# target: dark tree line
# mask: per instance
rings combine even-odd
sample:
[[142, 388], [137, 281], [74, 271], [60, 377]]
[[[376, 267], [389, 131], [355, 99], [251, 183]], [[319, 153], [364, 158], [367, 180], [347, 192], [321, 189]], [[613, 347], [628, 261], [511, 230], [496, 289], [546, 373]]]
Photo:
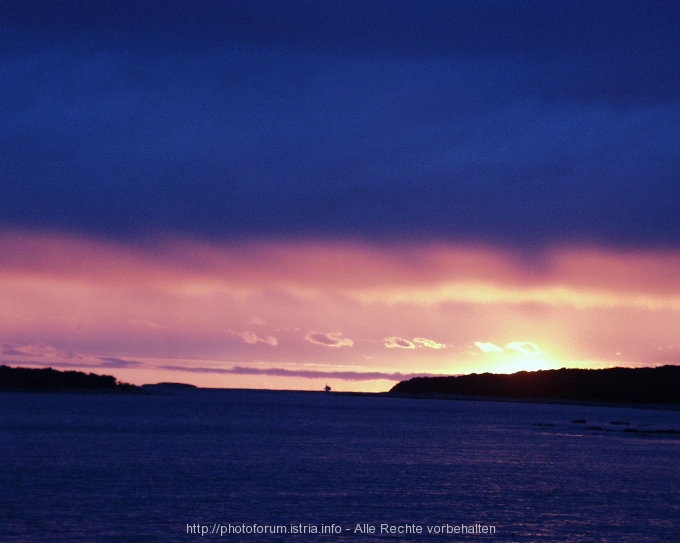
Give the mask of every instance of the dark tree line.
[[615, 368], [594, 370], [574, 369], [545, 370], [529, 372], [524, 371], [508, 375], [487, 373], [445, 377], [419, 377], [400, 382], [392, 388], [390, 392], [411, 395], [442, 394], [515, 399], [543, 399], [573, 401], [640, 403], [680, 403], [680, 366], [664, 366], [655, 368]]
[[111, 390], [132, 390], [136, 388], [132, 385], [117, 382], [113, 376], [75, 371], [60, 371], [49, 368], [42, 369], [11, 367], [3, 365], [0, 368], [0, 390], [49, 391], [74, 390], [96, 390], [100, 391]]

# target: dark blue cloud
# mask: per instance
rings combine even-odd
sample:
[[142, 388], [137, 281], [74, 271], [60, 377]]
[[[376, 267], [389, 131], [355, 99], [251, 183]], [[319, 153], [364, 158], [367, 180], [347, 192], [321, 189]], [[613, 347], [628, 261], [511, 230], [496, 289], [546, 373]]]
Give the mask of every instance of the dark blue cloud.
[[0, 224], [7, 227], [65, 230], [133, 240], [163, 231], [222, 240], [241, 237], [287, 237], [460, 239], [533, 246], [552, 242], [675, 245], [680, 238], [680, 204], [678, 128], [680, 124], [680, 10], [671, 2], [418, 2], [9, 2], [1, 5], [3, 56], [0, 60], [0, 159], [3, 171]]

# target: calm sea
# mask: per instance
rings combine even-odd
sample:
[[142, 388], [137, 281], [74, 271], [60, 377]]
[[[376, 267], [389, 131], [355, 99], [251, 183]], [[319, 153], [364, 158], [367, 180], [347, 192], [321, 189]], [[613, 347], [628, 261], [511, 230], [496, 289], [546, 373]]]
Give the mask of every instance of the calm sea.
[[299, 392], [221, 390], [198, 390], [171, 394], [128, 395], [0, 393], [0, 540], [5, 542], [180, 541], [450, 541], [659, 543], [680, 541], [680, 437], [648, 430], [680, 430], [680, 412], [653, 410], [516, 403], [402, 399]]

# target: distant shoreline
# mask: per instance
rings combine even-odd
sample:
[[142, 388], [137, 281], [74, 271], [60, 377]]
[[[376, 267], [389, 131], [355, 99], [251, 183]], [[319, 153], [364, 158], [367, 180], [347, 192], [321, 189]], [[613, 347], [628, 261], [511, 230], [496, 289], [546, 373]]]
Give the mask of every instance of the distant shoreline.
[[[457, 376], [419, 377], [397, 383], [390, 391], [380, 392], [293, 390], [280, 392], [301, 392], [334, 396], [350, 396], [405, 399], [509, 402], [641, 408], [667, 410], [680, 410], [680, 366], [663, 366], [656, 368], [614, 368], [599, 370], [568, 369], [519, 372], [512, 374], [472, 374]], [[112, 376], [74, 371], [61, 371], [50, 368], [28, 368], [0, 365], [0, 392], [105, 393], [166, 394], [206, 390], [238, 390], [267, 391], [267, 389], [205, 388], [185, 383], [165, 382], [138, 386], [119, 382]]]
[[0, 391], [7, 392], [86, 392], [109, 393], [130, 393], [139, 392], [140, 388], [134, 385], [117, 381], [114, 376], [74, 371], [61, 371], [50, 368], [34, 368], [12, 367], [0, 364]]
[[398, 383], [387, 393], [395, 397], [511, 401], [589, 405], [612, 405], [638, 407], [655, 407], [665, 409], [680, 409], [680, 366], [663, 366], [655, 368], [614, 368], [594, 370], [577, 369], [542, 370], [530, 372], [523, 371], [511, 374], [472, 374], [453, 377], [419, 377]]

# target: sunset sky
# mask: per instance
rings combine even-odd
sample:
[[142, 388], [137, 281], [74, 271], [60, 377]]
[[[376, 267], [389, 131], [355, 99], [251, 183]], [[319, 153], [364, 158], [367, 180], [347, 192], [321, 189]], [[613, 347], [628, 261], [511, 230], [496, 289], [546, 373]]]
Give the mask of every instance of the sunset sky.
[[680, 5], [672, 1], [258, 1], [5, 1], [0, 9], [0, 364], [100, 372], [134, 384], [171, 381], [218, 387], [383, 391], [409, 376], [566, 367], [651, 366], [680, 363]]

